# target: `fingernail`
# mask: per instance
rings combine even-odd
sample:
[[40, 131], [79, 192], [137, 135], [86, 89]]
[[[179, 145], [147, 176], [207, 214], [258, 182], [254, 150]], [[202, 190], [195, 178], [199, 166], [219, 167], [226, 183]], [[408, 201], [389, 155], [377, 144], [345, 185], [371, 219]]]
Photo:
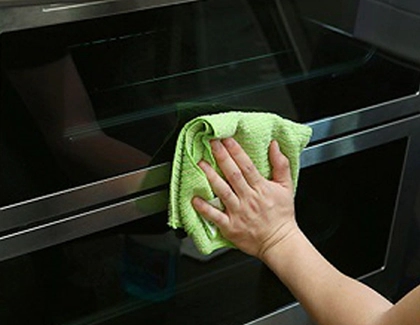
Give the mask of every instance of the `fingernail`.
[[192, 204], [195, 205], [200, 205], [201, 201], [200, 203], [200, 198], [196, 196], [194, 196], [191, 201]]
[[193, 206], [198, 207], [200, 207], [202, 205], [203, 201], [198, 197], [193, 197], [192, 201], [191, 201], [193, 205]]
[[208, 168], [209, 164], [205, 161], [203, 160], [202, 160], [198, 162], [198, 166], [203, 170], [209, 169]]
[[235, 144], [235, 140], [232, 138], [227, 138], [222, 141], [225, 146], [230, 148], [231, 147]]
[[221, 140], [212, 140], [211, 142], [211, 146], [213, 151], [217, 151], [221, 149], [222, 145], [220, 141]]

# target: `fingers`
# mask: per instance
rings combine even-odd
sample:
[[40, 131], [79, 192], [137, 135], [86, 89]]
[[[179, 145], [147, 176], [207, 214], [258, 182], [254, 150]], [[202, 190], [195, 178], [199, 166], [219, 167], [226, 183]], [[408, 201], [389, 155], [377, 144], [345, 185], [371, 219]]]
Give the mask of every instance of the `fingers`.
[[[242, 196], [246, 196], [249, 192], [250, 189], [246, 179], [245, 179], [240, 167], [235, 160], [235, 156], [230, 152], [228, 151], [228, 147], [224, 146], [221, 141], [217, 140], [212, 140], [211, 145], [213, 154], [221, 171], [222, 171], [228, 182], [237, 195]], [[223, 196], [219, 198], [224, 202]], [[241, 149], [238, 144], [239, 149]], [[252, 161], [251, 164], [253, 166]]]
[[[220, 177], [217, 173], [208, 163], [201, 161], [199, 165], [205, 173], [214, 192], [224, 204], [228, 210], [237, 209], [240, 205], [241, 198], [247, 198], [258, 185], [265, 180], [255, 166], [250, 158], [237, 142], [233, 138], [229, 138], [222, 141], [216, 140], [211, 141], [211, 145], [213, 153], [219, 167], [225, 176], [227, 181]], [[289, 189], [293, 190], [293, 183], [290, 170], [289, 161], [281, 152], [276, 141], [271, 141], [269, 149], [269, 156], [272, 167], [272, 173], [273, 181]]]
[[214, 223], [219, 229], [223, 229], [227, 227], [229, 222], [229, 217], [221, 211], [213, 206], [206, 202], [202, 199], [198, 197], [194, 197], [192, 201], [193, 206], [199, 214], [209, 221]]
[[250, 158], [238, 143], [232, 138], [228, 138], [221, 141], [227, 150], [232, 159], [232, 161], [239, 169], [241, 173], [245, 179], [247, 184], [253, 188], [254, 188], [264, 179], [259, 172]]
[[217, 173], [208, 163], [204, 161], [200, 161], [198, 165], [204, 172], [213, 190], [216, 195], [223, 203], [227, 208], [234, 208], [238, 207], [240, 203], [238, 198], [232, 190], [232, 189]]
[[269, 149], [269, 156], [272, 167], [272, 175], [273, 181], [278, 183], [285, 187], [290, 188], [288, 189], [293, 189], [293, 183], [290, 168], [289, 161], [286, 156], [284, 156], [281, 152], [277, 141], [271, 141]]

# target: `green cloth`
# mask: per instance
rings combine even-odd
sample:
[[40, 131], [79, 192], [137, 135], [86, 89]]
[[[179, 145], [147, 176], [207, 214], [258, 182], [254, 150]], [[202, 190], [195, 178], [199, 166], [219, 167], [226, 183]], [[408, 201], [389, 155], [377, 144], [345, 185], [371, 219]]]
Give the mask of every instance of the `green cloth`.
[[204, 254], [209, 254], [216, 249], [224, 247], [234, 247], [231, 243], [222, 237], [217, 228], [198, 214], [192, 206], [191, 201], [194, 196], [199, 196], [208, 201], [216, 198], [203, 171], [196, 164], [203, 159], [220, 172], [212, 155], [209, 140], [214, 139], [220, 139], [232, 137], [240, 144], [250, 157], [262, 175], [266, 178], [271, 178], [271, 166], [269, 161], [268, 150], [270, 142], [274, 139], [278, 141], [282, 153], [287, 156], [290, 162], [292, 178], [296, 189], [298, 179], [300, 154], [309, 141], [312, 131], [310, 127], [290, 121], [272, 113], [250, 112], [239, 112], [235, 111], [197, 117], [185, 124], [178, 136], [172, 168], [170, 187], [169, 220], [168, 224], [174, 228], [183, 228], [193, 240], [198, 250]]

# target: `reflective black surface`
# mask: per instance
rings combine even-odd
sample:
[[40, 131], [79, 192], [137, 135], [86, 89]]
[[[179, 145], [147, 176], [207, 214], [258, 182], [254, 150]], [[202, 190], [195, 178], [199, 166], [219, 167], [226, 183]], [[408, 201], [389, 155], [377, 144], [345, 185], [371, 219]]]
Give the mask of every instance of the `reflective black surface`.
[[406, 140], [399, 140], [394, 142], [331, 161], [301, 171], [300, 185], [296, 200], [298, 221], [303, 230], [327, 259], [333, 261], [336, 267], [352, 277], [357, 278], [385, 266], [385, 260], [391, 228], [405, 155]]
[[[252, 1], [210, 0], [88, 21], [4, 34], [0, 36], [2, 76], [0, 88], [0, 207], [7, 206], [171, 160], [177, 133], [185, 122], [197, 115], [232, 110], [253, 110], [272, 111], [301, 123], [351, 112], [391, 100], [416, 94], [420, 76], [414, 68], [328, 27], [309, 19], [295, 6], [286, 1], [259, 0]], [[182, 234], [170, 232], [166, 225], [167, 213], [163, 212], [119, 227], [1, 262], [0, 267], [0, 323], [13, 325], [34, 324], [57, 325], [108, 324], [242, 324], [275, 311], [294, 302], [294, 298], [263, 264], [235, 250], [227, 251], [207, 261], [196, 254]], [[359, 277], [378, 271], [384, 266], [407, 143], [404, 139], [303, 169], [296, 198], [298, 221], [309, 237], [331, 262], [348, 275]]]
[[[242, 324], [270, 313], [293, 302], [293, 296], [262, 263], [235, 250], [231, 250], [209, 260], [195, 258], [184, 239], [169, 231], [165, 226], [166, 212], [104, 232], [0, 263], [1, 303], [0, 321], [5, 324], [25, 324], [29, 323], [59, 324]], [[354, 277], [360, 277], [384, 268], [407, 141], [403, 139], [340, 158], [302, 170], [296, 200], [298, 222], [306, 234], [327, 258], [344, 273]]]
[[[1, 122], [0, 127], [0, 205], [5, 206], [138, 169], [153, 164], [172, 160], [174, 142], [180, 127], [192, 116], [226, 110], [254, 110], [271, 111], [300, 122], [307, 122], [340, 114], [416, 93], [418, 89], [419, 75], [416, 70], [402, 64], [371, 47], [309, 19], [301, 6], [269, 0], [257, 1], [222, 1], [213, 0], [79, 22], [1, 34], [2, 81], [0, 87]], [[195, 110], [184, 111], [179, 104], [185, 102], [198, 103]], [[210, 108], [216, 103], [229, 105], [215, 110]]]

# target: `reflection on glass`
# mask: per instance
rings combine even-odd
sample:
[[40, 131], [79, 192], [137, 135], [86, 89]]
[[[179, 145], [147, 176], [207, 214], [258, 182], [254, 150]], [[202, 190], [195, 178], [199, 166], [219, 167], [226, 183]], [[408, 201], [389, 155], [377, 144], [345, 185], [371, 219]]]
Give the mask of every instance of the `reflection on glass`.
[[[356, 278], [380, 269], [385, 265], [385, 260], [399, 186], [401, 174], [404, 162], [407, 143], [406, 139], [402, 139], [309, 168], [302, 170], [299, 190], [296, 199], [298, 221], [303, 230], [319, 250], [339, 268], [346, 274]], [[387, 159], [388, 155], [392, 155], [392, 159]], [[324, 197], [328, 198], [327, 205]]]
[[[167, 217], [165, 212], [67, 243], [0, 263], [0, 323], [18, 325], [35, 324], [68, 325], [189, 324], [205, 325], [216, 324], [242, 324], [271, 313], [295, 301], [293, 296], [261, 262], [233, 249], [210, 259], [197, 258], [189, 252], [182, 234], [167, 230], [165, 223]], [[385, 264], [388, 243], [407, 141], [402, 139], [302, 170], [296, 200], [298, 222], [307, 235], [331, 262], [346, 274], [356, 277], [379, 271]]]
[[[197, 115], [233, 109], [270, 111], [303, 122], [353, 110], [413, 93], [418, 89], [418, 74], [386, 59], [370, 47], [307, 19], [295, 6], [286, 1], [262, 0], [209, 0], [82, 22], [3, 34], [0, 38], [2, 74], [0, 92], [0, 205], [4, 206], [119, 174], [171, 159], [178, 130], [189, 119]], [[183, 324], [242, 324], [272, 312], [294, 301], [293, 297], [269, 270], [258, 261], [235, 250], [230, 250], [206, 261], [187, 255], [185, 239], [166, 228], [167, 212], [113, 229], [0, 263], [0, 323], [10, 325], [42, 324], [46, 325]], [[297, 200], [299, 221], [309, 236], [331, 261], [349, 275], [358, 276], [374, 271], [383, 265], [399, 176], [405, 143], [395, 143], [377, 151], [369, 151], [302, 171]], [[341, 189], [333, 192], [336, 204], [324, 205], [323, 197], [344, 169], [348, 174], [348, 181], [339, 183]], [[347, 192], [355, 195], [351, 210], [344, 202], [349, 202]], [[185, 102], [195, 102], [197, 110], [186, 110]], [[367, 175], [365, 161], [376, 161]], [[382, 164], [387, 157], [387, 170]], [[354, 189], [367, 188], [366, 192]]]
[[369, 47], [302, 15], [301, 7], [287, 1], [262, 0], [234, 1], [209, 0], [204, 2], [193, 3], [98, 19], [2, 34], [0, 39], [2, 64], [0, 141], [2, 173], [0, 180], [0, 202], [3, 206], [130, 171], [172, 158], [174, 140], [180, 127], [195, 115], [210, 113], [201, 107], [195, 112], [182, 112], [178, 104], [184, 102], [221, 103], [238, 110], [248, 109], [269, 111], [303, 122], [333, 115], [414, 93], [418, 84], [418, 74], [388, 60]]

